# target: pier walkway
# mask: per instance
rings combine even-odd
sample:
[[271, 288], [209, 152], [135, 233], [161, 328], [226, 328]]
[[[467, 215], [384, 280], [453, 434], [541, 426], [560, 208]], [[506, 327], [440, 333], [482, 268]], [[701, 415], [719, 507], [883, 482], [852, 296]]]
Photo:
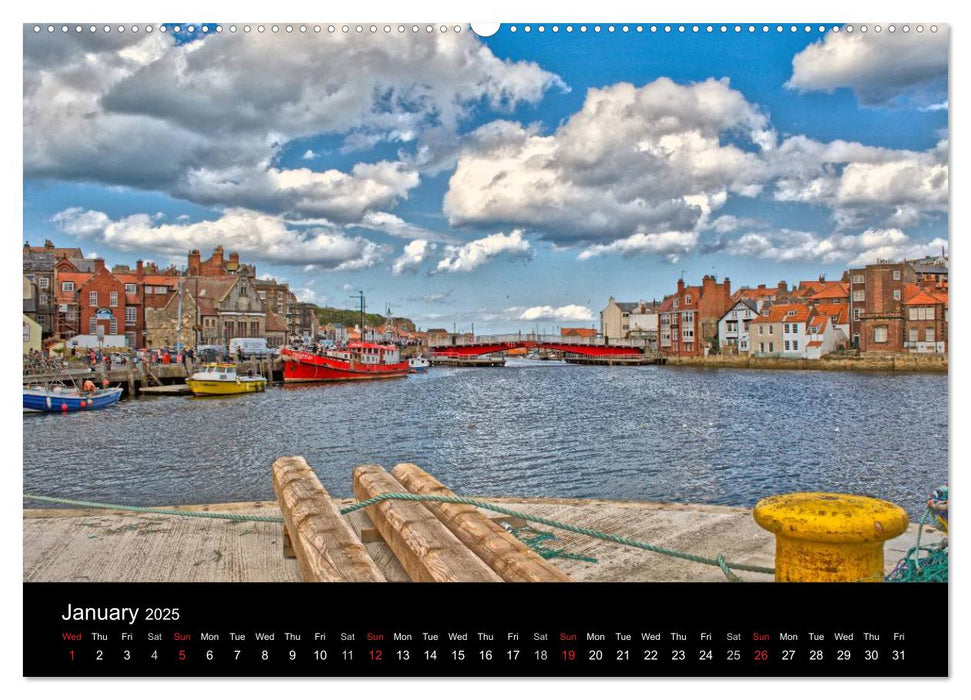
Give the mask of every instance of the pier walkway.
[[[23, 514], [23, 581], [117, 581], [121, 582], [264, 581], [300, 581], [296, 560], [282, 558], [283, 526], [279, 523], [231, 521], [102, 510], [57, 509], [24, 509]], [[539, 498], [482, 498], [522, 512], [605, 531], [704, 556], [722, 555], [730, 561], [772, 567], [774, 556], [774, 537], [755, 523], [749, 509], [720, 506], [602, 500]], [[575, 555], [596, 558], [598, 563], [559, 558], [550, 561], [576, 581], [726, 581], [718, 568], [637, 550], [557, 530], [555, 546]], [[386, 544], [367, 535], [374, 526], [363, 510], [346, 516], [389, 581], [409, 580]], [[186, 509], [281, 516], [277, 501], [256, 502], [182, 507]], [[916, 541], [918, 524], [912, 524], [906, 533], [886, 544], [885, 562], [888, 573]], [[942, 533], [925, 525], [924, 544], [940, 541]], [[772, 576], [741, 571], [742, 580], [767, 582]], [[351, 499], [334, 499], [339, 508], [355, 502]], [[489, 518], [497, 514], [481, 511]]]

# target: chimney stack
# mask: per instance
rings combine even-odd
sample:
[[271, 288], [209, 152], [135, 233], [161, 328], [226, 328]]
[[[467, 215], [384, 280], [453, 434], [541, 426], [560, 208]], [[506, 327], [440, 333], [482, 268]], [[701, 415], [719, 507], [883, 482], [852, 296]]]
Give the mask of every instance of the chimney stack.
[[144, 268], [142, 260], [136, 260], [136, 275], [140, 278], [144, 276]]
[[678, 282], [677, 283], [677, 292], [680, 296], [683, 293], [684, 289], [684, 282], [683, 278], [679, 278]]
[[200, 272], [201, 259], [201, 255], [198, 249], [189, 250], [188, 257], [188, 276], [199, 276]]
[[224, 250], [222, 246], [220, 245], [215, 248], [212, 256], [211, 261], [213, 265], [218, 267], [222, 267], [224, 260], [223, 254]]
[[103, 259], [98, 258], [93, 260], [94, 269], [94, 273], [98, 273], [105, 270], [105, 264]]

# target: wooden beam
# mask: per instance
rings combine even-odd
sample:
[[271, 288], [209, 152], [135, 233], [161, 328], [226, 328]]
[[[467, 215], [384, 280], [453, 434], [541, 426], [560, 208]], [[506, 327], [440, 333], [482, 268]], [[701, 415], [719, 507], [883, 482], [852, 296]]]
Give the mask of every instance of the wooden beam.
[[[464, 544], [507, 582], [565, 582], [571, 579], [498, 524], [470, 505], [445, 503], [425, 502], [425, 506]], [[392, 474], [408, 491], [416, 494], [455, 497], [455, 493], [415, 464], [402, 463], [394, 467]]]
[[278, 458], [272, 465], [274, 487], [285, 522], [285, 529], [304, 581], [365, 581], [370, 582], [385, 581], [385, 578], [303, 457], [291, 456]]
[[[367, 507], [366, 512], [411, 579], [420, 582], [459, 582], [502, 581], [499, 576], [461, 542], [421, 503], [389, 500]], [[386, 493], [403, 493], [407, 490], [385, 470], [378, 465], [361, 465], [353, 470], [353, 486], [356, 497], [362, 501]]]

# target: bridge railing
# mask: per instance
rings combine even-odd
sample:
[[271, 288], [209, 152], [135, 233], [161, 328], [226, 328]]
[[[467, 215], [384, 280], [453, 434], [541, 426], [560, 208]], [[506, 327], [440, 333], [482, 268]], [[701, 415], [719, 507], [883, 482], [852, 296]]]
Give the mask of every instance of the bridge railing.
[[605, 346], [643, 348], [647, 346], [647, 340], [642, 338], [612, 338], [606, 339], [602, 336], [588, 337], [525, 333], [519, 334], [484, 335], [472, 337], [448, 337], [430, 344], [435, 347], [454, 347], [510, 343], [515, 344], [526, 342], [533, 342], [543, 344], [554, 344], [596, 346]]

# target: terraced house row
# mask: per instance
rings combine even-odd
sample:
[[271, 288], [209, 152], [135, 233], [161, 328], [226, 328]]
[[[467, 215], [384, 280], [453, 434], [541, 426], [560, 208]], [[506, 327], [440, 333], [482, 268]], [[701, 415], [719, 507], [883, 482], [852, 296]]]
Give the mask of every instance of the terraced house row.
[[644, 338], [648, 346], [666, 356], [704, 356], [712, 353], [812, 359], [839, 352], [856, 351], [863, 353], [948, 353], [948, 258], [942, 251], [942, 256], [899, 262], [882, 262], [846, 271], [839, 281], [815, 280], [799, 281], [792, 289], [784, 280], [773, 286], [744, 287], [732, 292], [730, 280], [717, 281], [714, 276], [704, 276], [701, 285], [687, 285], [679, 278], [676, 291], [659, 302], [619, 302], [611, 297], [601, 315], [601, 334], [608, 338]]

